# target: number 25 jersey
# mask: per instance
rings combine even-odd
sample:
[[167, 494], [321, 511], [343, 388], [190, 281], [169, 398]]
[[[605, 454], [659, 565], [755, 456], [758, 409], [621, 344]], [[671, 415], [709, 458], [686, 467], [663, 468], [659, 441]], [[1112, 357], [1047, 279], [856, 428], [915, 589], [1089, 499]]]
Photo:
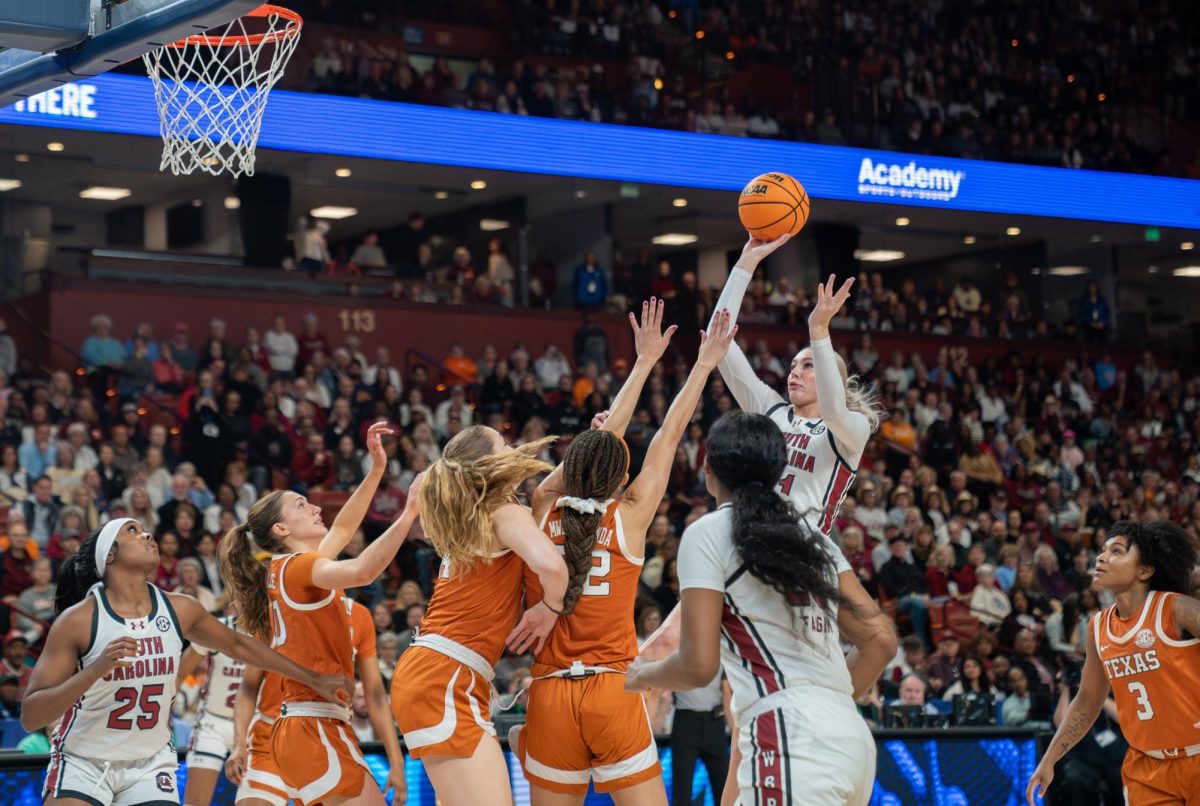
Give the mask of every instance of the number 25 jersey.
[[79, 662], [82, 669], [101, 657], [109, 643], [123, 637], [133, 638], [139, 646], [129, 668], [115, 668], [95, 683], [68, 709], [53, 736], [53, 754], [64, 752], [97, 761], [126, 761], [150, 758], [171, 741], [170, 709], [176, 689], [176, 675], [183, 644], [176, 615], [165, 594], [150, 584], [151, 604], [150, 614], [143, 618], [125, 619], [117, 615], [110, 606], [102, 582], [88, 592], [95, 599], [89, 648]]

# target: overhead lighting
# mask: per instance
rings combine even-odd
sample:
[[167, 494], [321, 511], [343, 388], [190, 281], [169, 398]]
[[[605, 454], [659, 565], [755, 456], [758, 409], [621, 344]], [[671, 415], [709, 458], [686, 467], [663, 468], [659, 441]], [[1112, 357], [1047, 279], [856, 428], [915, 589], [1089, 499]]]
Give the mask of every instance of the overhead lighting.
[[444, 200], [448, 199], [450, 195], [449, 192], [443, 190], [441, 191], [436, 191], [433, 195], [435, 199], [440, 200]]
[[131, 195], [131, 190], [127, 188], [123, 188], [99, 186], [94, 186], [85, 189], [79, 193], [80, 198], [87, 199], [113, 201], [123, 199]]
[[350, 168], [342, 167], [335, 170], [335, 175], [340, 178], [347, 178], [352, 175], [352, 171]]
[[659, 91], [663, 90], [664, 85], [661, 78], [656, 78], [654, 81], [654, 88]]
[[685, 207], [689, 204], [686, 198], [675, 198], [672, 203], [674, 207], [681, 208]]
[[1099, 234], [1094, 234], [1089, 237], [1089, 241], [1092, 243], [1100, 243], [1102, 240], [1102, 236]]
[[1089, 268], [1075, 265], [1065, 265], [1052, 267], [1048, 270], [1049, 275], [1064, 277], [1077, 276], [1089, 273]]
[[900, 217], [895, 220], [895, 225], [899, 227], [903, 227], [907, 226], [911, 223], [909, 218], [905, 217]]
[[315, 218], [339, 220], [355, 216], [358, 212], [357, 208], [349, 207], [327, 205], [312, 209], [309, 215]]
[[479, 226], [482, 231], [492, 232], [507, 229], [512, 225], [509, 221], [496, 219], [484, 218], [479, 221]]
[[975, 244], [977, 240], [976, 237], [977, 236], [969, 235], [964, 237], [962, 242], [966, 245], [971, 245]]
[[483, 190], [487, 188], [487, 182], [483, 180], [475, 180], [470, 183], [471, 189], [476, 190]]
[[895, 250], [877, 249], [872, 250], [864, 249], [858, 249], [853, 252], [854, 258], [865, 262], [888, 262], [902, 259], [907, 255], [902, 251]]
[[55, 141], [56, 142], [49, 142], [46, 147], [48, 151], [55, 152], [61, 152], [65, 150], [65, 146], [63, 143]]
[[28, 163], [31, 159], [29, 154], [23, 153], [19, 153], [14, 156], [14, 160], [19, 163]]
[[1147, 267], [1148, 274], [1159, 274], [1159, 267], [1156, 265], [1151, 265]]
[[587, 191], [580, 189], [575, 191], [575, 198], [580, 199], [584, 199], [587, 195]]
[[1179, 267], [1173, 270], [1173, 275], [1177, 277], [1194, 278], [1200, 277], [1200, 266], [1196, 265], [1188, 266]]
[[224, 198], [224, 207], [228, 210], [236, 210], [240, 208], [241, 204], [240, 198], [236, 196], [229, 196]]
[[1195, 247], [1194, 243], [1189, 241], [1190, 242], [1185, 242], [1181, 243], [1180, 248], [1183, 251], [1192, 251]]
[[698, 236], [693, 234], [673, 233], [666, 233], [661, 235], [653, 237], [651, 241], [654, 245], [671, 246], [679, 246], [691, 244], [697, 242]]
[[1009, 236], [1019, 236], [1021, 233], [1021, 228], [1014, 226], [1006, 228], [1006, 234]]
[[6, 192], [21, 187], [22, 183], [21, 180], [13, 179], [0, 179], [0, 192]]
[[191, 206], [199, 208], [204, 206], [204, 201], [200, 198], [196, 198], [191, 201]]

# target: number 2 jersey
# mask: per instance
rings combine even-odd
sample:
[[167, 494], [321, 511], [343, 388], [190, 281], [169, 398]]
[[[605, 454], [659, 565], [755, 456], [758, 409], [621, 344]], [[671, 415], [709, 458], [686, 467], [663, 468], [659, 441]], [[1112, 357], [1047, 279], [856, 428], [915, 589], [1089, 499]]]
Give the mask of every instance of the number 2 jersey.
[[1113, 604], [1093, 619], [1093, 638], [1117, 705], [1121, 730], [1130, 745], [1143, 752], [1176, 751], [1200, 743], [1200, 638], [1183, 636], [1174, 619], [1174, 598], [1181, 594], [1150, 591], [1138, 614], [1126, 619], [1120, 618]]
[[[592, 558], [593, 567], [574, 611], [569, 615], [558, 619], [541, 652], [536, 657], [531, 671], [535, 676], [569, 668], [575, 660], [590, 666], [604, 666], [622, 671], [639, 652], [633, 616], [639, 580], [644, 560], [630, 554], [619, 510], [620, 501], [610, 501], [597, 529], [597, 539]], [[556, 504], [543, 521], [542, 529], [562, 552], [565, 541], [562, 525], [562, 511]], [[541, 600], [543, 591], [537, 576], [526, 567], [525, 572], [526, 601], [530, 606]]]
[[129, 761], [150, 758], [170, 743], [171, 737], [170, 709], [176, 689], [176, 674], [184, 643], [176, 615], [166, 595], [150, 584], [151, 610], [145, 618], [126, 619], [117, 615], [107, 600], [103, 583], [97, 583], [87, 594], [95, 599], [88, 651], [80, 658], [80, 669], [100, 658], [111, 641], [127, 636], [137, 641], [137, 653], [128, 668], [116, 668], [95, 683], [67, 710], [52, 739], [54, 755], [65, 753], [99, 761]]
[[[192, 648], [200, 654], [210, 658], [210, 663], [207, 680], [201, 693], [201, 709], [197, 717], [197, 721], [205, 715], [210, 715], [228, 719], [232, 719], [235, 699], [245, 670], [245, 664], [222, 653], [193, 644]], [[232, 630], [236, 630], [236, 616], [225, 616], [218, 619]]]

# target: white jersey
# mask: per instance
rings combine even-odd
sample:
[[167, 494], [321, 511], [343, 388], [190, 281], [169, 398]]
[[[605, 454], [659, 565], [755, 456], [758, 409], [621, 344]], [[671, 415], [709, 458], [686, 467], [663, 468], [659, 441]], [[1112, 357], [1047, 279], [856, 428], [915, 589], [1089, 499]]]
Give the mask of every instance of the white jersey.
[[[808, 515], [810, 524], [824, 533], [829, 534], [838, 509], [854, 481], [862, 454], [870, 435], [870, 426], [865, 414], [847, 409], [845, 389], [830, 340], [826, 338], [812, 342], [815, 384], [823, 418], [807, 419], [798, 416], [789, 401], [758, 378], [750, 363], [735, 342], [719, 365], [723, 379], [742, 411], [766, 415], [779, 426], [787, 444], [788, 460], [778, 486], [781, 493], [790, 499], [799, 512]], [[715, 309], [728, 309], [735, 319], [751, 275], [736, 268], [731, 274]]]
[[184, 643], [177, 617], [166, 595], [150, 583], [151, 609], [147, 617], [127, 620], [115, 614], [106, 597], [103, 583], [97, 583], [87, 594], [95, 598], [89, 648], [80, 660], [81, 668], [95, 661], [112, 641], [125, 637], [135, 638], [138, 645], [137, 655], [129, 668], [117, 668], [91, 686], [65, 714], [53, 737], [54, 755], [69, 754], [100, 761], [130, 761], [150, 758], [171, 743], [171, 707], [176, 689], [176, 674]]
[[[804, 686], [828, 690], [829, 697], [850, 698], [853, 694], [851, 680], [839, 639], [835, 606], [828, 612], [817, 606], [788, 602], [780, 593], [748, 572], [733, 543], [731, 506], [727, 504], [695, 522], [684, 531], [677, 562], [680, 590], [695, 588], [719, 591], [724, 595], [722, 665], [731, 687], [733, 712], [738, 715], [761, 698], [789, 688]], [[818, 535], [831, 559], [831, 574], [850, 570], [849, 565], [826, 535]]]
[[[233, 715], [234, 702], [245, 670], [245, 664], [222, 653], [193, 644], [192, 648], [198, 653], [211, 659], [207, 681], [201, 692], [201, 706], [197, 716], [197, 722], [207, 715], [231, 719]], [[232, 630], [236, 630], [236, 616], [223, 616], [219, 620]]]

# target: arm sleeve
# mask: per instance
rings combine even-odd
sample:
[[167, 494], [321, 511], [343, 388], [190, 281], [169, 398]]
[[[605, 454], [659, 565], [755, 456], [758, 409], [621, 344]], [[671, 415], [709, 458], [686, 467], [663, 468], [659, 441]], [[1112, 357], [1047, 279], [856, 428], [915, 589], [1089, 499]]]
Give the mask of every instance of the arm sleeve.
[[[758, 378], [746, 356], [735, 341], [718, 367], [725, 382], [740, 407], [747, 412], [763, 414], [774, 405], [785, 402], [783, 397]], [[735, 324], [742, 301], [752, 276], [749, 272], [733, 268], [713, 311], [724, 308], [729, 310]]]
[[685, 531], [680, 547], [677, 562], [677, 572], [681, 591], [690, 588], [697, 588], [724, 592], [725, 587], [726, 576], [723, 559], [730, 551], [720, 552], [716, 544], [719, 540], [719, 536], [713, 528], [716, 524], [708, 523], [698, 528], [694, 525]]
[[852, 411], [847, 407], [845, 386], [839, 371], [831, 340], [829, 337], [811, 342], [818, 401], [822, 418], [840, 447], [847, 460], [856, 464], [863, 451], [870, 436], [870, 426], [866, 416], [859, 412]]

